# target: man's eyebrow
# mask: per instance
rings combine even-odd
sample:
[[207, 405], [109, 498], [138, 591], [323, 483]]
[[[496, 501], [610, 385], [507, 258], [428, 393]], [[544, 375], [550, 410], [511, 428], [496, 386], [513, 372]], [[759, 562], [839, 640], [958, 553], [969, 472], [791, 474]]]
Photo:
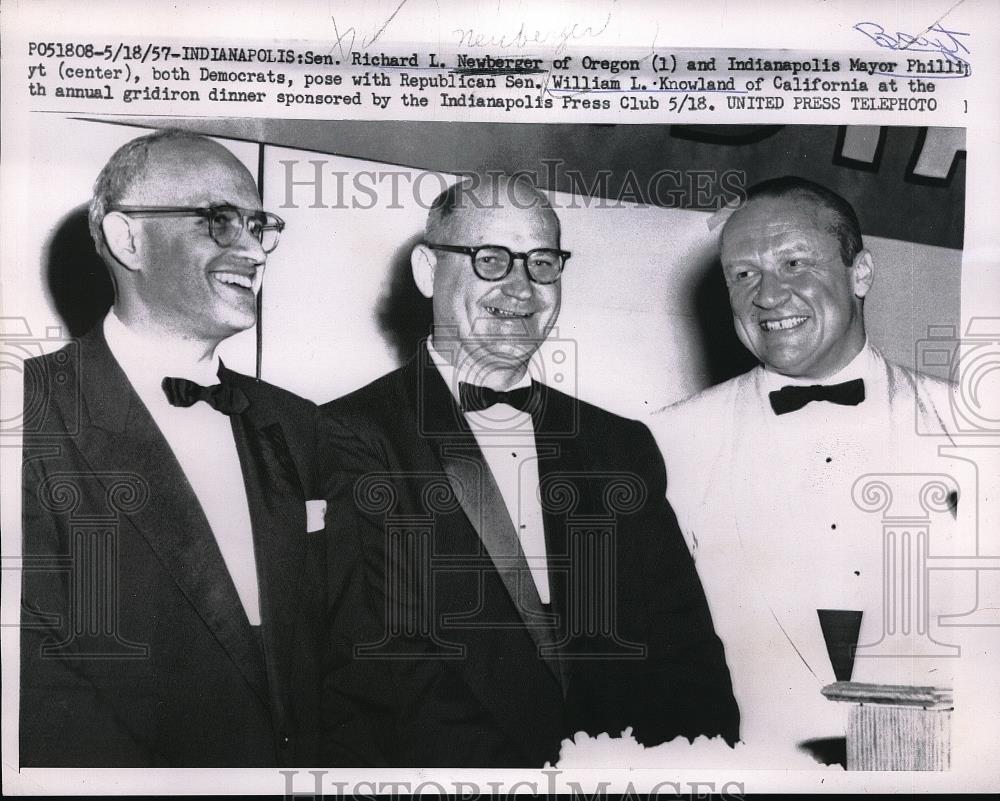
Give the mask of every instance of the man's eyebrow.
[[814, 254], [819, 252], [817, 247], [804, 238], [794, 238], [781, 243], [774, 247], [774, 252], [778, 254], [783, 254], [791, 252], [806, 252]]
[[[791, 254], [808, 254], [814, 256], [821, 255], [821, 251], [807, 239], [797, 237], [762, 249], [765, 253], [770, 252], [777, 256], [787, 256]], [[756, 249], [733, 253], [726, 259], [720, 255], [720, 263], [725, 267], [729, 265], [756, 264], [761, 259], [760, 252]]]

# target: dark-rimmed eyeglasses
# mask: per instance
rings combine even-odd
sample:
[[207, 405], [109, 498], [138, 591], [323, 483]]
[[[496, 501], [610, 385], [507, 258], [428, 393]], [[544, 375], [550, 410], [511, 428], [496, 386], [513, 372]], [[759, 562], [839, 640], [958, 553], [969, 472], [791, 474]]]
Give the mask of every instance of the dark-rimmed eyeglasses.
[[530, 281], [539, 284], [552, 284], [559, 280], [566, 260], [571, 256], [570, 252], [557, 249], [543, 248], [534, 249], [524, 253], [514, 252], [504, 246], [494, 245], [468, 246], [448, 245], [426, 242], [422, 243], [430, 249], [466, 255], [471, 258], [473, 270], [480, 279], [487, 281], [498, 281], [504, 279], [510, 272], [516, 259], [523, 259]]
[[246, 230], [259, 242], [264, 252], [269, 254], [276, 248], [280, 234], [286, 223], [273, 213], [222, 204], [206, 207], [162, 206], [140, 206], [114, 205], [108, 210], [136, 217], [175, 217], [194, 216], [204, 218], [208, 223], [208, 231], [214, 242], [222, 248], [228, 248], [238, 240], [242, 232]]

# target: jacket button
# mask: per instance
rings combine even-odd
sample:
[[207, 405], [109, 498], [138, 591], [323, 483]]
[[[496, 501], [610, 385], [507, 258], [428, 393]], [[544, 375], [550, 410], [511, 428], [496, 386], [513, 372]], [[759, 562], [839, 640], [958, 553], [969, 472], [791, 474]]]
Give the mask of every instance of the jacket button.
[[291, 741], [289, 735], [281, 735], [280, 740], [280, 747], [284, 749], [285, 748], [289, 747]]

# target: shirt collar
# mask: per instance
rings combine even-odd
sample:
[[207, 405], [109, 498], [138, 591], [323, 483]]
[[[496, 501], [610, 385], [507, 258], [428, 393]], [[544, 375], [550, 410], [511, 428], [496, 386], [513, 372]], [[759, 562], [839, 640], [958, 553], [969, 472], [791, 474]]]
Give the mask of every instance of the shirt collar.
[[103, 323], [103, 332], [109, 349], [132, 383], [138, 388], [159, 390], [163, 378], [169, 376], [185, 378], [204, 385], [218, 384], [219, 358], [214, 349], [211, 358], [198, 359], [194, 357], [189, 346], [176, 344], [167, 339], [145, 335], [125, 325], [112, 310], [106, 316]]
[[[460, 399], [458, 387], [459, 383], [467, 378], [468, 370], [460, 371], [456, 370], [448, 360], [435, 349], [432, 338], [428, 338], [426, 342], [427, 349], [433, 363], [440, 373], [455, 401], [460, 404]], [[530, 371], [526, 369], [520, 380], [506, 389], [511, 390], [531, 386], [532, 380]]]

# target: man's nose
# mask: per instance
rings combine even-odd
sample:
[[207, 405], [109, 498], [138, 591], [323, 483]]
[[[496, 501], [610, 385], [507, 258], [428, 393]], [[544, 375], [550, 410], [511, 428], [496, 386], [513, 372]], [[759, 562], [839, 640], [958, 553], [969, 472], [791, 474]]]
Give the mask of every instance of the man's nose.
[[521, 258], [515, 258], [510, 271], [502, 283], [502, 291], [507, 295], [511, 297], [523, 300], [529, 299], [532, 294], [533, 288], [527, 270], [527, 264], [525, 260]]
[[769, 309], [780, 306], [788, 297], [788, 288], [780, 277], [768, 271], [764, 271], [761, 275], [761, 279], [754, 297], [754, 304], [760, 308]]
[[250, 260], [259, 265], [263, 265], [266, 261], [267, 255], [262, 246], [260, 239], [251, 232], [248, 226], [244, 226], [236, 240], [230, 247], [233, 254]]

